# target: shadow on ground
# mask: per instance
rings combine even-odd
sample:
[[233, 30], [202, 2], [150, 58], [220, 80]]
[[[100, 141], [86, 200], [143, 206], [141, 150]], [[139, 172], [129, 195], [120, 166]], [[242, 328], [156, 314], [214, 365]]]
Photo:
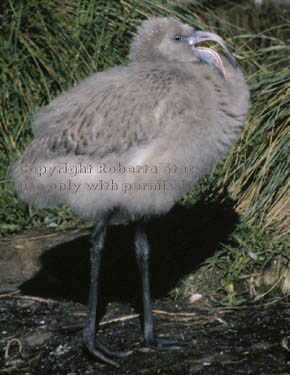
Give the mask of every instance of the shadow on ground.
[[[148, 224], [148, 234], [151, 247], [150, 266], [152, 289], [152, 297], [164, 297], [178, 282], [183, 277], [191, 272], [203, 261], [217, 250], [221, 243], [228, 243], [228, 237], [239, 220], [239, 216], [233, 209], [233, 202], [229, 200], [225, 203], [200, 203], [193, 207], [176, 206], [168, 215], [152, 219]], [[20, 288], [24, 294], [52, 298], [62, 298], [86, 304], [87, 302], [89, 279], [89, 259], [90, 237], [84, 236], [57, 246], [43, 254], [41, 258], [42, 269], [31, 279], [23, 283]], [[104, 298], [104, 302], [113, 301], [127, 301], [139, 307], [140, 285], [133, 245], [134, 233], [133, 225], [123, 226], [109, 227], [101, 273], [101, 294]]]
[[[170, 336], [191, 343], [180, 350], [160, 352], [143, 348], [139, 321], [127, 302], [134, 305], [138, 311], [139, 281], [133, 246], [133, 227], [117, 226], [109, 229], [102, 272], [103, 312], [108, 307], [97, 333], [110, 349], [120, 351], [132, 350], [132, 354], [119, 360], [120, 368], [112, 368], [91, 358], [84, 352], [80, 334], [85, 322], [89, 279], [89, 236], [84, 236], [54, 247], [41, 255], [42, 268], [33, 278], [22, 284], [21, 289], [25, 295], [10, 293], [1, 296], [0, 317], [0, 349], [5, 355], [0, 358], [0, 373], [35, 375], [102, 374], [112, 375], [127, 374], [158, 374], [177, 375], [182, 374], [227, 375], [233, 372], [237, 374], [285, 375], [289, 373], [290, 360], [289, 353], [289, 299], [276, 298], [260, 305], [243, 306], [231, 309], [215, 308], [203, 299], [197, 307], [185, 301], [173, 301], [166, 299], [157, 299], [153, 301], [154, 317], [159, 337]], [[177, 207], [164, 217], [155, 219], [148, 223], [148, 233], [152, 249], [151, 264], [151, 276], [153, 297], [163, 297], [184, 276], [189, 273], [219, 248], [221, 242], [228, 243], [230, 234], [240, 219], [233, 209], [233, 201], [223, 204], [201, 203], [193, 208]], [[41, 299], [33, 296], [48, 297], [53, 299]]]

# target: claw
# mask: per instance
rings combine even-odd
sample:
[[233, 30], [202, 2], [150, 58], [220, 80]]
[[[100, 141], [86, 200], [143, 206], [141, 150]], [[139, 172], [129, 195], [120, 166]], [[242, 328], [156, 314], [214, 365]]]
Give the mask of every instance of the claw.
[[153, 340], [145, 342], [147, 341], [144, 340], [144, 346], [155, 350], [159, 350], [163, 351], [168, 350], [180, 350], [186, 345], [190, 344], [192, 342], [187, 341], [179, 340], [172, 338], [155, 338]]
[[112, 366], [119, 368], [119, 366], [115, 361], [108, 357], [113, 357], [120, 358], [125, 357], [133, 353], [131, 352], [133, 351], [121, 352], [112, 351], [109, 349], [97, 338], [94, 340], [84, 334], [83, 337], [83, 343], [85, 347], [89, 354], [101, 361]]

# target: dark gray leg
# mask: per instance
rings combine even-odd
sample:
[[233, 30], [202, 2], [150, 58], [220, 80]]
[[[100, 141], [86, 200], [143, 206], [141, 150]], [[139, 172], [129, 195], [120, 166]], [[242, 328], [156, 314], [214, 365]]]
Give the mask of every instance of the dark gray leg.
[[151, 348], [156, 349], [162, 350], [175, 349], [180, 349], [179, 343], [176, 339], [157, 338], [154, 333], [154, 328], [151, 304], [150, 290], [149, 269], [149, 261], [150, 247], [147, 236], [144, 229], [144, 224], [138, 224], [136, 230], [135, 243], [135, 247], [138, 266], [140, 271], [142, 284], [143, 302], [143, 308], [144, 314], [143, 318], [144, 328], [144, 345]]
[[135, 247], [137, 262], [140, 272], [142, 287], [143, 309], [144, 338], [144, 343], [146, 347], [155, 341], [154, 332], [154, 326], [152, 312], [150, 290], [149, 270], [149, 266], [150, 246], [148, 242], [147, 236], [141, 224], [137, 226], [135, 241]]
[[108, 364], [118, 367], [117, 363], [106, 356], [106, 355], [114, 357], [122, 357], [131, 353], [129, 352], [124, 353], [111, 351], [104, 346], [96, 336], [96, 313], [98, 306], [98, 292], [99, 274], [102, 254], [104, 247], [104, 243], [106, 234], [107, 222], [107, 218], [102, 218], [97, 224], [92, 235], [92, 246], [90, 255], [91, 257], [91, 273], [89, 297], [87, 321], [83, 333], [83, 342], [88, 352], [98, 359]]

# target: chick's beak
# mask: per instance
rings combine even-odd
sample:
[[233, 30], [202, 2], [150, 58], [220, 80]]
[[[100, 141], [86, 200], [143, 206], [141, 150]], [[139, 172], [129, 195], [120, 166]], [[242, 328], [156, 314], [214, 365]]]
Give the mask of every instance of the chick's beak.
[[229, 58], [230, 62], [234, 68], [237, 68], [237, 64], [235, 59], [228, 49], [226, 44], [224, 40], [216, 34], [209, 32], [198, 31], [194, 31], [194, 32], [191, 36], [187, 38], [187, 41], [192, 48], [194, 55], [207, 64], [215, 66], [225, 79], [226, 77], [224, 66], [221, 58], [219, 54], [214, 50], [210, 48], [202, 47], [198, 47], [196, 46], [204, 42], [214, 42], [218, 44], [222, 47], [226, 54]]

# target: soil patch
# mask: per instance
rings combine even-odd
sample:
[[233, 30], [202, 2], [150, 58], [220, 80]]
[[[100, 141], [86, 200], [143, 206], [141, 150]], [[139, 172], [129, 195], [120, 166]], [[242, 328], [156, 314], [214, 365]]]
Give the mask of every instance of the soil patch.
[[126, 304], [114, 302], [108, 304], [98, 333], [110, 348], [119, 351], [133, 350], [131, 355], [118, 361], [120, 368], [116, 369], [98, 362], [91, 358], [84, 352], [81, 341], [81, 332], [86, 314], [86, 307], [80, 303], [54, 300], [47, 300], [30, 296], [12, 295], [6, 296], [2, 295], [0, 299], [0, 332], [1, 336], [0, 343], [1, 354], [0, 361], [0, 374], [46, 375], [105, 374], [226, 374], [234, 372], [238, 374], [266, 374], [285, 375], [290, 373], [290, 324], [290, 301], [279, 299], [260, 305], [255, 305], [233, 309], [213, 308], [206, 304], [198, 306], [169, 300], [154, 300], [154, 316], [159, 336], [171, 336], [191, 341], [181, 350], [174, 350], [159, 352], [143, 348], [138, 315]]

